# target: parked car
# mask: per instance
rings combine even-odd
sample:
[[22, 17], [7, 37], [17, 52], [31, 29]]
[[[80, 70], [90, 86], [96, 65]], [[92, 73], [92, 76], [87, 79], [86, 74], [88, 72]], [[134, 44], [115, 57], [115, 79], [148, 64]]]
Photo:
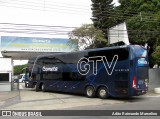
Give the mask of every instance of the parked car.
[[14, 83], [17, 83], [19, 79], [19, 75], [15, 75], [14, 77], [13, 75], [13, 79]]
[[20, 82], [24, 82], [25, 78], [25, 74], [20, 74], [19, 81]]
[[20, 82], [24, 82], [28, 79], [28, 75], [22, 74], [21, 74], [16, 78], [14, 80], [15, 83]]

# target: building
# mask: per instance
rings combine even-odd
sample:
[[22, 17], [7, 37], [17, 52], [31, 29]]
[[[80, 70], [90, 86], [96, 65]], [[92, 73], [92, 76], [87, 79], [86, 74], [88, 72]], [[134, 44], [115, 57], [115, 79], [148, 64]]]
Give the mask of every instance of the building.
[[33, 37], [28, 37], [10, 36], [1, 36], [0, 43], [0, 50], [3, 57], [0, 58], [0, 91], [11, 91], [13, 82], [13, 80], [12, 78], [14, 74], [13, 67], [13, 60], [28, 60], [28, 59], [36, 56], [41, 55], [48, 53], [54, 53], [67, 52], [71, 52], [75, 50], [76, 50], [76, 46], [74, 47], [70, 47], [68, 44], [69, 39], [65, 38], [51, 38]]
[[12, 59], [10, 58], [0, 58], [0, 91], [11, 91], [12, 87], [12, 80], [13, 70]]

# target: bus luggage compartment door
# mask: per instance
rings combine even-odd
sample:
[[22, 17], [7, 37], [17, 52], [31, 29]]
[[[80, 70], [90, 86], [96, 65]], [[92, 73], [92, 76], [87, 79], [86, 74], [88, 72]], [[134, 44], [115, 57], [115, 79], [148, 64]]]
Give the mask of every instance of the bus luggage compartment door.
[[128, 88], [129, 82], [128, 83], [129, 77], [127, 72], [126, 72], [122, 72], [124, 73], [120, 73], [116, 74], [115, 83], [115, 92], [118, 97], [128, 97], [129, 93], [128, 91], [130, 90], [128, 90], [129, 86]]

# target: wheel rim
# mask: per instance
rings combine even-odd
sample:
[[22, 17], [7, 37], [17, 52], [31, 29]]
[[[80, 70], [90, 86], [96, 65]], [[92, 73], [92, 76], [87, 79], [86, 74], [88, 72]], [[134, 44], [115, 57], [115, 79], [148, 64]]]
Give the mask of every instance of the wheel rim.
[[44, 84], [42, 84], [42, 91], [44, 91]]
[[87, 94], [88, 96], [92, 96], [93, 92], [94, 91], [90, 88], [87, 89]]
[[101, 89], [99, 92], [100, 97], [105, 97], [106, 95], [107, 94], [105, 89]]

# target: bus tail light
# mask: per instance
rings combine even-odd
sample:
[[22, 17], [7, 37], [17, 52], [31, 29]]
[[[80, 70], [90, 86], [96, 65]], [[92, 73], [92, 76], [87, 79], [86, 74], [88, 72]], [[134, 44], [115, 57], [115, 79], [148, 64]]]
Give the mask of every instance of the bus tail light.
[[134, 76], [132, 86], [133, 88], [137, 88], [137, 81], [136, 76]]

